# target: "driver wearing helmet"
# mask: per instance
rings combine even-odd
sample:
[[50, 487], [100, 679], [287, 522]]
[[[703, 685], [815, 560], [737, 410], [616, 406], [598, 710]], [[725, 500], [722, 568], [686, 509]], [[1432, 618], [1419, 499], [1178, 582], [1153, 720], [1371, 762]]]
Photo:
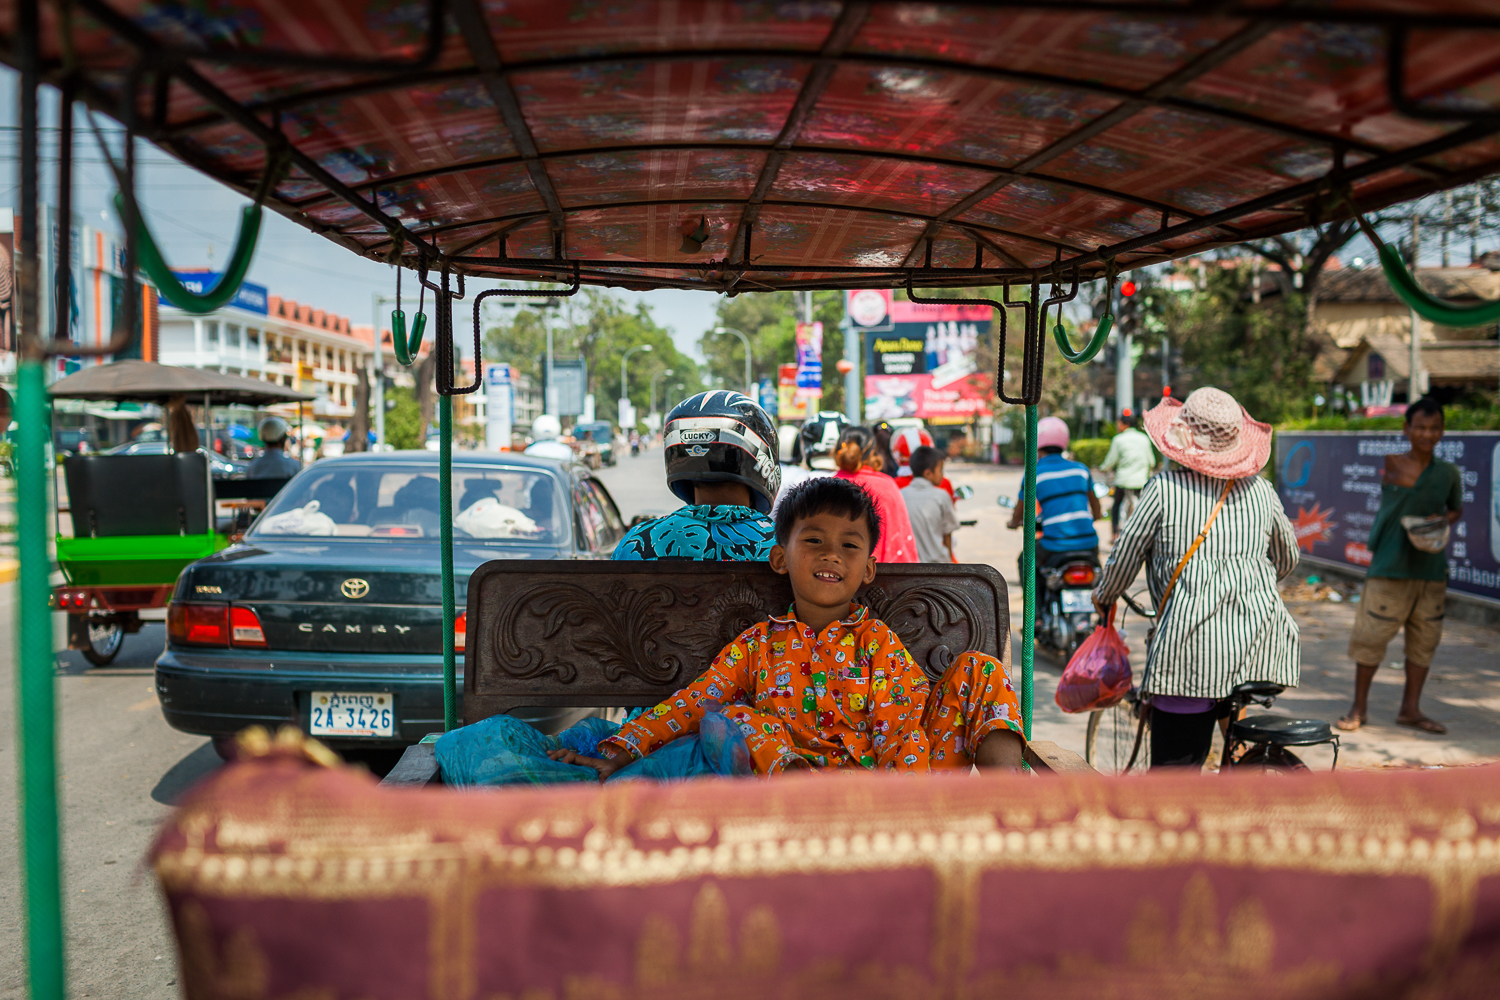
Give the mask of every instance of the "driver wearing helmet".
[[781, 483], [777, 430], [767, 413], [747, 396], [734, 391], [716, 390], [697, 394], [679, 404], [666, 417], [663, 439], [668, 488], [689, 506], [633, 527], [615, 547], [614, 560], [686, 559], [700, 561], [766, 561], [775, 542], [774, 525], [769, 516]]
[[843, 413], [836, 411], [820, 411], [804, 423], [800, 432], [800, 438], [802, 454], [810, 468], [819, 469], [813, 462], [820, 461], [830, 474], [838, 469], [832, 457], [837, 448], [842, 432], [851, 425]]
[[259, 423], [258, 434], [264, 446], [263, 453], [251, 462], [246, 472], [247, 479], [285, 479], [296, 475], [301, 469], [301, 463], [285, 454], [285, 449], [288, 427], [282, 417], [268, 416]]
[[[1067, 424], [1059, 417], [1045, 417], [1038, 423], [1037, 434], [1038, 451], [1036, 497], [1040, 510], [1036, 525], [1042, 530], [1037, 542], [1039, 567], [1044, 556], [1063, 553], [1097, 550], [1100, 542], [1093, 522], [1103, 516], [1099, 500], [1094, 492], [1091, 474], [1086, 466], [1062, 457], [1070, 442]], [[1021, 527], [1024, 516], [1024, 505], [1017, 503], [1010, 519], [1009, 528]]]
[[563, 461], [572, 461], [574, 457], [572, 449], [566, 444], [559, 440], [561, 433], [561, 424], [557, 417], [549, 414], [543, 414], [535, 419], [532, 426], [533, 443], [523, 451], [526, 455]]

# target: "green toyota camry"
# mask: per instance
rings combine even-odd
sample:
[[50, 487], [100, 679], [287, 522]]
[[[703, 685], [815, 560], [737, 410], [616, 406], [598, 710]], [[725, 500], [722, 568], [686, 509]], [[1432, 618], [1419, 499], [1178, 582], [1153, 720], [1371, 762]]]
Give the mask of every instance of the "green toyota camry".
[[[167, 645], [156, 663], [156, 686], [165, 717], [178, 730], [212, 737], [223, 754], [233, 734], [250, 725], [294, 724], [338, 749], [405, 746], [443, 728], [438, 455], [413, 451], [353, 455], [319, 461], [294, 477], [256, 521], [241, 542], [189, 565], [180, 575], [169, 608]], [[507, 453], [459, 452], [452, 461], [457, 606], [464, 608], [468, 575], [486, 560], [608, 558], [626, 528], [606, 488], [579, 465]], [[526, 717], [546, 730], [565, 726], [582, 710], [538, 709]], [[464, 648], [465, 622], [461, 614], [455, 627], [458, 649]]]

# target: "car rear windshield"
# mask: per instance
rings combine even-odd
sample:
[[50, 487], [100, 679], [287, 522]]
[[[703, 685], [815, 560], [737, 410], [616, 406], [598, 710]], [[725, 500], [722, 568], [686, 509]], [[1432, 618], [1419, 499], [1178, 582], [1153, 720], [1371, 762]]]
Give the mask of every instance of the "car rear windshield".
[[[406, 540], [439, 537], [439, 477], [433, 466], [339, 463], [313, 469], [295, 479], [275, 498], [250, 532], [250, 537], [324, 536]], [[453, 466], [454, 538], [486, 542], [528, 542], [559, 546], [568, 543], [570, 519], [566, 498], [553, 477], [537, 470], [491, 466]]]

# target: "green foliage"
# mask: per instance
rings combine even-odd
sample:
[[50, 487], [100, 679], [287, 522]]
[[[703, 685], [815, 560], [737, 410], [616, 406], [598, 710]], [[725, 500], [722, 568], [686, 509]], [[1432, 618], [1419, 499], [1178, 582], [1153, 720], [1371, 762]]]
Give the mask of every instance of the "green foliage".
[[[744, 333], [751, 342], [752, 377], [755, 382], [767, 377], [776, 385], [778, 365], [795, 362], [795, 329], [801, 315], [800, 293], [780, 291], [765, 293], [750, 293], [720, 300], [716, 325]], [[843, 318], [843, 293], [839, 291], [813, 292], [813, 319], [823, 323], [823, 397], [819, 408], [827, 410], [844, 410], [844, 381], [835, 366], [844, 356], [844, 336], [840, 325]], [[744, 388], [744, 343], [731, 333], [719, 334], [709, 331], [700, 340], [700, 347], [706, 360], [706, 385], [715, 385], [721, 377], [726, 388]]]
[[[1405, 421], [1400, 415], [1367, 418], [1357, 417], [1351, 418], [1341, 414], [1333, 414], [1316, 417], [1286, 420], [1277, 425], [1277, 431], [1400, 431]], [[1450, 431], [1471, 430], [1500, 430], [1500, 409], [1489, 407], [1445, 406], [1445, 428]]]
[[650, 350], [635, 350], [628, 359], [629, 396], [642, 417], [649, 411], [651, 382], [656, 375], [670, 368], [674, 374], [657, 380], [658, 408], [703, 388], [697, 363], [676, 350], [670, 331], [656, 323], [647, 304], [639, 303], [632, 308], [606, 291], [592, 288], [550, 310], [534, 302], [504, 310], [501, 323], [490, 328], [485, 340], [485, 358], [510, 363], [540, 387], [545, 360], [547, 323], [553, 323], [553, 358], [580, 358], [587, 362], [590, 392], [595, 395], [596, 417], [617, 423], [620, 388], [620, 361], [625, 352], [649, 344]]
[[426, 444], [421, 438], [422, 424], [419, 406], [412, 389], [401, 386], [390, 386], [385, 393], [387, 408], [385, 419], [386, 442], [394, 450], [422, 449]]
[[1092, 438], [1072, 441], [1069, 449], [1074, 460], [1092, 468], [1096, 468], [1103, 462], [1111, 443], [1109, 438]]
[[1304, 415], [1317, 388], [1312, 379], [1316, 346], [1306, 331], [1306, 304], [1301, 293], [1278, 295], [1254, 305], [1247, 292], [1253, 274], [1250, 267], [1210, 269], [1206, 274], [1206, 287], [1190, 295], [1165, 299], [1161, 316], [1176, 341], [1180, 338], [1182, 363], [1196, 373], [1196, 385], [1213, 385], [1230, 392], [1253, 417], [1271, 424]]

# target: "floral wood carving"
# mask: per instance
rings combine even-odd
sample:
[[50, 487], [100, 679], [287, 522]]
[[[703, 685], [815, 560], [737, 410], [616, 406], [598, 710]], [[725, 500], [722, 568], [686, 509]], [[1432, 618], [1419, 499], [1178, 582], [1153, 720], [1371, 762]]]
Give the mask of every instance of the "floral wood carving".
[[578, 585], [555, 583], [513, 595], [501, 611], [498, 626], [492, 631], [497, 662], [505, 673], [517, 679], [537, 678], [551, 672], [563, 683], [573, 683], [578, 669], [566, 659], [547, 659], [535, 649], [523, 647], [517, 639], [519, 618], [523, 615], [543, 618], [543, 639], [553, 639], [565, 628], [570, 628], [569, 641], [578, 658], [586, 658], [599, 665], [607, 679], [615, 682], [628, 673], [652, 684], [665, 684], [679, 679], [683, 663], [677, 655], [660, 653], [660, 640], [667, 623], [659, 612], [684, 604], [694, 606], [698, 598], [680, 594], [664, 584], [633, 588], [621, 580], [600, 594]]
[[963, 591], [950, 587], [931, 584], [921, 584], [898, 592], [893, 596], [881, 587], [873, 586], [864, 592], [863, 600], [873, 614], [890, 626], [909, 649], [916, 649], [924, 633], [929, 633], [944, 640], [932, 645], [920, 665], [931, 680], [939, 680], [958, 654], [973, 650], [983, 650], [991, 644], [985, 634], [984, 620], [977, 608]]
[[708, 606], [700, 610], [690, 622], [678, 628], [672, 636], [673, 641], [699, 654], [701, 660], [700, 669], [705, 669], [728, 644], [756, 623], [764, 621], [771, 614], [783, 614], [785, 608], [771, 608], [770, 602], [743, 578], [734, 577], [728, 587], [716, 596]]

